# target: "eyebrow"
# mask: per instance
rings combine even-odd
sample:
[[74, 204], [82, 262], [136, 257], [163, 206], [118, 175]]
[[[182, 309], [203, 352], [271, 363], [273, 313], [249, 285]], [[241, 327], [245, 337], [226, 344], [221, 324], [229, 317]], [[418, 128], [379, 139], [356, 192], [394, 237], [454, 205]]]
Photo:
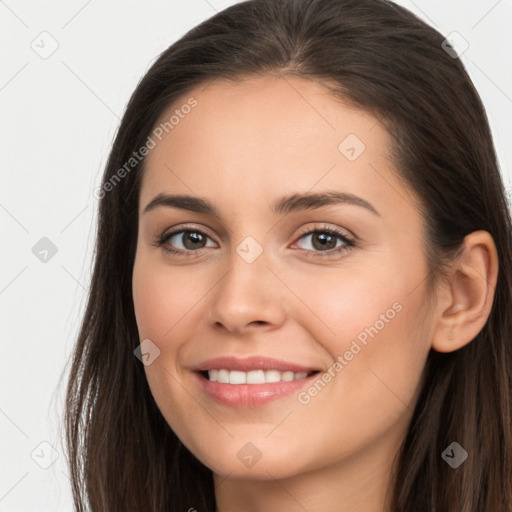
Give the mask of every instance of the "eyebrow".
[[[272, 212], [276, 214], [286, 214], [292, 212], [319, 208], [335, 204], [348, 204], [358, 206], [367, 209], [375, 215], [380, 217], [380, 214], [371, 203], [360, 197], [353, 194], [334, 191], [328, 191], [319, 193], [297, 193], [280, 198], [272, 205]], [[143, 213], [147, 213], [159, 207], [172, 207], [190, 211], [209, 214], [221, 218], [219, 211], [212, 203], [203, 198], [186, 195], [172, 195], [160, 193], [151, 200], [144, 209]]]

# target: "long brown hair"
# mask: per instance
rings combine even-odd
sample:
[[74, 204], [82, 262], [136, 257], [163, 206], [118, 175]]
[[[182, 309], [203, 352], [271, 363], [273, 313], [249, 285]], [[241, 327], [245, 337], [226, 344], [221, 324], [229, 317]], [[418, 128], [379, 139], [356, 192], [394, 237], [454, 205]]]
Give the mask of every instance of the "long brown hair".
[[[251, 0], [231, 6], [197, 26], [161, 54], [138, 85], [129, 102], [118, 131], [104, 172], [99, 211], [94, 267], [86, 311], [76, 345], [67, 388], [65, 417], [66, 441], [75, 505], [79, 511], [105, 512], [215, 510], [212, 472], [191, 455], [167, 424], [152, 397], [141, 362], [133, 354], [140, 342], [134, 315], [131, 283], [137, 237], [138, 198], [144, 159], [115, 181], [111, 180], [138, 149], [144, 146], [159, 117], [173, 102], [199, 84], [218, 78], [237, 80], [263, 74], [292, 75], [320, 82], [346, 101], [376, 116], [391, 134], [396, 172], [421, 200], [431, 280], [436, 281], [466, 235], [476, 230], [487, 230], [495, 240], [500, 264], [493, 306], [486, 325], [472, 342], [452, 353], [430, 352], [424, 372], [424, 385], [396, 463], [392, 492], [392, 512], [510, 512], [512, 508], [512, 426], [511, 422], [512, 318], [512, 225], [485, 109], [461, 61], [446, 51], [445, 37], [407, 10], [386, 0]], [[455, 470], [441, 459], [442, 451], [455, 440], [469, 453], [469, 458]]]

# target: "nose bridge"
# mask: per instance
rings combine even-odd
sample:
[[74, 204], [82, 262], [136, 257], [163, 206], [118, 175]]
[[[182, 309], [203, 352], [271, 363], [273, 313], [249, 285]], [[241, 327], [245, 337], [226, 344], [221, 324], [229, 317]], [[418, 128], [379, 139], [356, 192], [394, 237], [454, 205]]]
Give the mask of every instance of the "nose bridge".
[[250, 325], [264, 324], [279, 325], [284, 319], [284, 305], [277, 281], [275, 277], [268, 267], [272, 265], [270, 255], [255, 238], [248, 236], [232, 249], [226, 264], [226, 273], [214, 289], [210, 305], [209, 317], [212, 324], [221, 324], [230, 331], [240, 331]]

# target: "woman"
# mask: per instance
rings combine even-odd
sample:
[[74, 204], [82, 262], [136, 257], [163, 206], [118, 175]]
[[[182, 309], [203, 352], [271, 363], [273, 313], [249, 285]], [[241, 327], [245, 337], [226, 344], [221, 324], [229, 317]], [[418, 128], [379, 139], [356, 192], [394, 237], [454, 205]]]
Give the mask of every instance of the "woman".
[[67, 439], [76, 507], [93, 511], [139, 510], [256, 511], [262, 510], [504, 512], [512, 509], [511, 363], [511, 221], [484, 107], [461, 62], [443, 36], [403, 8], [382, 0], [254, 0], [231, 6], [187, 33], [160, 56], [135, 90], [119, 128], [97, 197], [100, 201], [96, 256], [89, 301], [75, 352], [67, 396]]

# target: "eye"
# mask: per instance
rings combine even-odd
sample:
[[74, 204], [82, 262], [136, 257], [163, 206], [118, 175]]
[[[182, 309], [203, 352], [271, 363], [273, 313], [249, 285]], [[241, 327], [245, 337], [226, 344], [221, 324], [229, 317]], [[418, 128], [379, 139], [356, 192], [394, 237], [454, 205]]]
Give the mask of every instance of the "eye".
[[[298, 241], [309, 239], [309, 247], [301, 248], [313, 257], [319, 257], [334, 256], [351, 249], [356, 246], [356, 242], [342, 232], [328, 226], [314, 226], [314, 229], [310, 229], [299, 236]], [[154, 244], [162, 249], [165, 253], [174, 254], [180, 256], [197, 256], [202, 254], [202, 250], [216, 245], [208, 235], [202, 231], [193, 227], [186, 229], [183, 225], [181, 229], [162, 234]], [[214, 243], [208, 245], [209, 240]]]
[[[182, 229], [173, 231], [169, 233], [163, 234], [155, 244], [163, 250], [164, 252], [188, 256], [193, 252], [199, 252], [207, 247], [211, 247], [212, 245], [206, 245], [211, 238], [201, 230], [190, 228], [192, 229]], [[215, 243], [213, 245], [215, 248]]]
[[345, 251], [352, 249], [356, 245], [354, 240], [353, 240], [340, 231], [327, 226], [315, 226], [313, 230], [310, 230], [302, 234], [299, 238], [299, 240], [309, 240], [309, 247], [306, 247], [304, 250], [311, 252], [314, 257], [320, 256], [320, 257], [337, 255]]

